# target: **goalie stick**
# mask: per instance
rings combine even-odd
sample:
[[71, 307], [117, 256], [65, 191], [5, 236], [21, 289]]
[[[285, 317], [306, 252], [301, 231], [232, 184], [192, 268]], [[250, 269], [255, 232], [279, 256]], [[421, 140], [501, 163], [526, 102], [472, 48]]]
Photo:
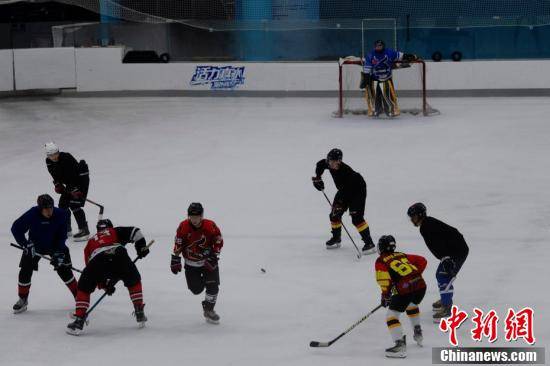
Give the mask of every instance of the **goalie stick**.
[[340, 334], [340, 335], [328, 342], [311, 341], [310, 343], [310, 347], [315, 347], [313, 348], [322, 347], [328, 347], [330, 346], [352, 330], [358, 325], [364, 321], [371, 315], [383, 306], [379, 305], [367, 314], [360, 319], [346, 330]]
[[[342, 226], [350, 239], [355, 248], [357, 252], [357, 258], [360, 259], [361, 259], [362, 255], [362, 253], [357, 246], [354, 241], [348, 230], [344, 224], [342, 222]], [[329, 204], [332, 208], [332, 204], [330, 200], [324, 191], [325, 190], [321, 191]]]

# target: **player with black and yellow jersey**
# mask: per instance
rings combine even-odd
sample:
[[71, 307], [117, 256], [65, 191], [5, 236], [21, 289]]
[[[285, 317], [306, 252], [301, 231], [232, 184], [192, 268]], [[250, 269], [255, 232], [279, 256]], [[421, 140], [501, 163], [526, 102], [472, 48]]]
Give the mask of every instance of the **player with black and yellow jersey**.
[[426, 291], [426, 283], [422, 277], [422, 273], [428, 264], [424, 257], [395, 251], [396, 245], [395, 238], [391, 235], [383, 235], [378, 242], [378, 248], [379, 256], [375, 263], [376, 279], [382, 291], [381, 304], [388, 308], [387, 315], [387, 325], [396, 346], [386, 349], [386, 357], [397, 358], [406, 358], [406, 337], [403, 332], [399, 318], [401, 313], [406, 312], [414, 329], [413, 339], [421, 346], [423, 338], [420, 323], [420, 311], [418, 306], [423, 299]]

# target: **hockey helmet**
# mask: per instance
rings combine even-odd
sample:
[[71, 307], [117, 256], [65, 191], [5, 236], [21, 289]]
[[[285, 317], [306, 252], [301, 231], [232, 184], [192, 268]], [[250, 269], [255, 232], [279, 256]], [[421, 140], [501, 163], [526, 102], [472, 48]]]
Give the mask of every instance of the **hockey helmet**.
[[202, 216], [204, 212], [204, 210], [202, 204], [197, 202], [194, 202], [190, 204], [187, 211], [188, 215], [189, 216], [198, 215]]
[[45, 152], [47, 156], [49, 156], [59, 153], [59, 147], [53, 142], [47, 142], [44, 146]]
[[102, 219], [97, 222], [96, 227], [97, 231], [101, 231], [106, 229], [109, 228], [113, 228], [113, 225], [110, 219]]
[[342, 160], [343, 156], [343, 151], [337, 148], [333, 148], [332, 151], [331, 149], [327, 155], [327, 161], [333, 161]]
[[426, 216], [426, 207], [423, 203], [419, 202], [417, 202], [410, 206], [407, 211], [407, 215], [412, 218], [413, 216], [424, 217]]
[[378, 245], [378, 252], [381, 253], [394, 252], [396, 248], [396, 243], [395, 238], [391, 235], [384, 235], [379, 238]]

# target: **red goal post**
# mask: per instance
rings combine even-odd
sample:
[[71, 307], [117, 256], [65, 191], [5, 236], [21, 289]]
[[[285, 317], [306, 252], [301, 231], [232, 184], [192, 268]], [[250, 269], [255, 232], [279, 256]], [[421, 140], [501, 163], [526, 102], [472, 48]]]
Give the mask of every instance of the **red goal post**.
[[[399, 61], [395, 63], [393, 78], [398, 97], [398, 102], [401, 112], [416, 115], [431, 116], [429, 115], [439, 114], [439, 111], [431, 107], [427, 100], [426, 73], [426, 64], [422, 59], [417, 61], [407, 62]], [[359, 89], [363, 61], [360, 57], [351, 56], [339, 59], [338, 84], [338, 110], [332, 114], [336, 117], [342, 117], [347, 114], [367, 114], [366, 102], [364, 98], [364, 91]]]

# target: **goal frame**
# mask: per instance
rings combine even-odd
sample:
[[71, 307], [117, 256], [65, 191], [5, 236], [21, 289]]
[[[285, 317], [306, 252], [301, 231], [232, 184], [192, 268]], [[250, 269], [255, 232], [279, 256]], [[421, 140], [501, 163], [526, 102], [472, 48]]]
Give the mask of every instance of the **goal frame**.
[[[338, 81], [339, 85], [338, 92], [338, 109], [335, 113], [335, 117], [341, 118], [346, 114], [344, 108], [344, 82], [343, 77], [344, 67], [347, 65], [352, 65], [363, 66], [363, 59], [356, 57], [348, 57], [346, 58], [341, 58], [338, 63], [339, 67]], [[424, 116], [429, 116], [431, 109], [427, 102], [426, 73], [426, 64], [424, 60], [420, 59], [410, 62], [398, 61], [394, 64], [415, 64], [419, 65], [421, 72], [420, 90], [421, 94], [421, 111]], [[406, 110], [402, 110], [402, 112], [407, 112]], [[399, 67], [395, 68], [399, 70]]]

